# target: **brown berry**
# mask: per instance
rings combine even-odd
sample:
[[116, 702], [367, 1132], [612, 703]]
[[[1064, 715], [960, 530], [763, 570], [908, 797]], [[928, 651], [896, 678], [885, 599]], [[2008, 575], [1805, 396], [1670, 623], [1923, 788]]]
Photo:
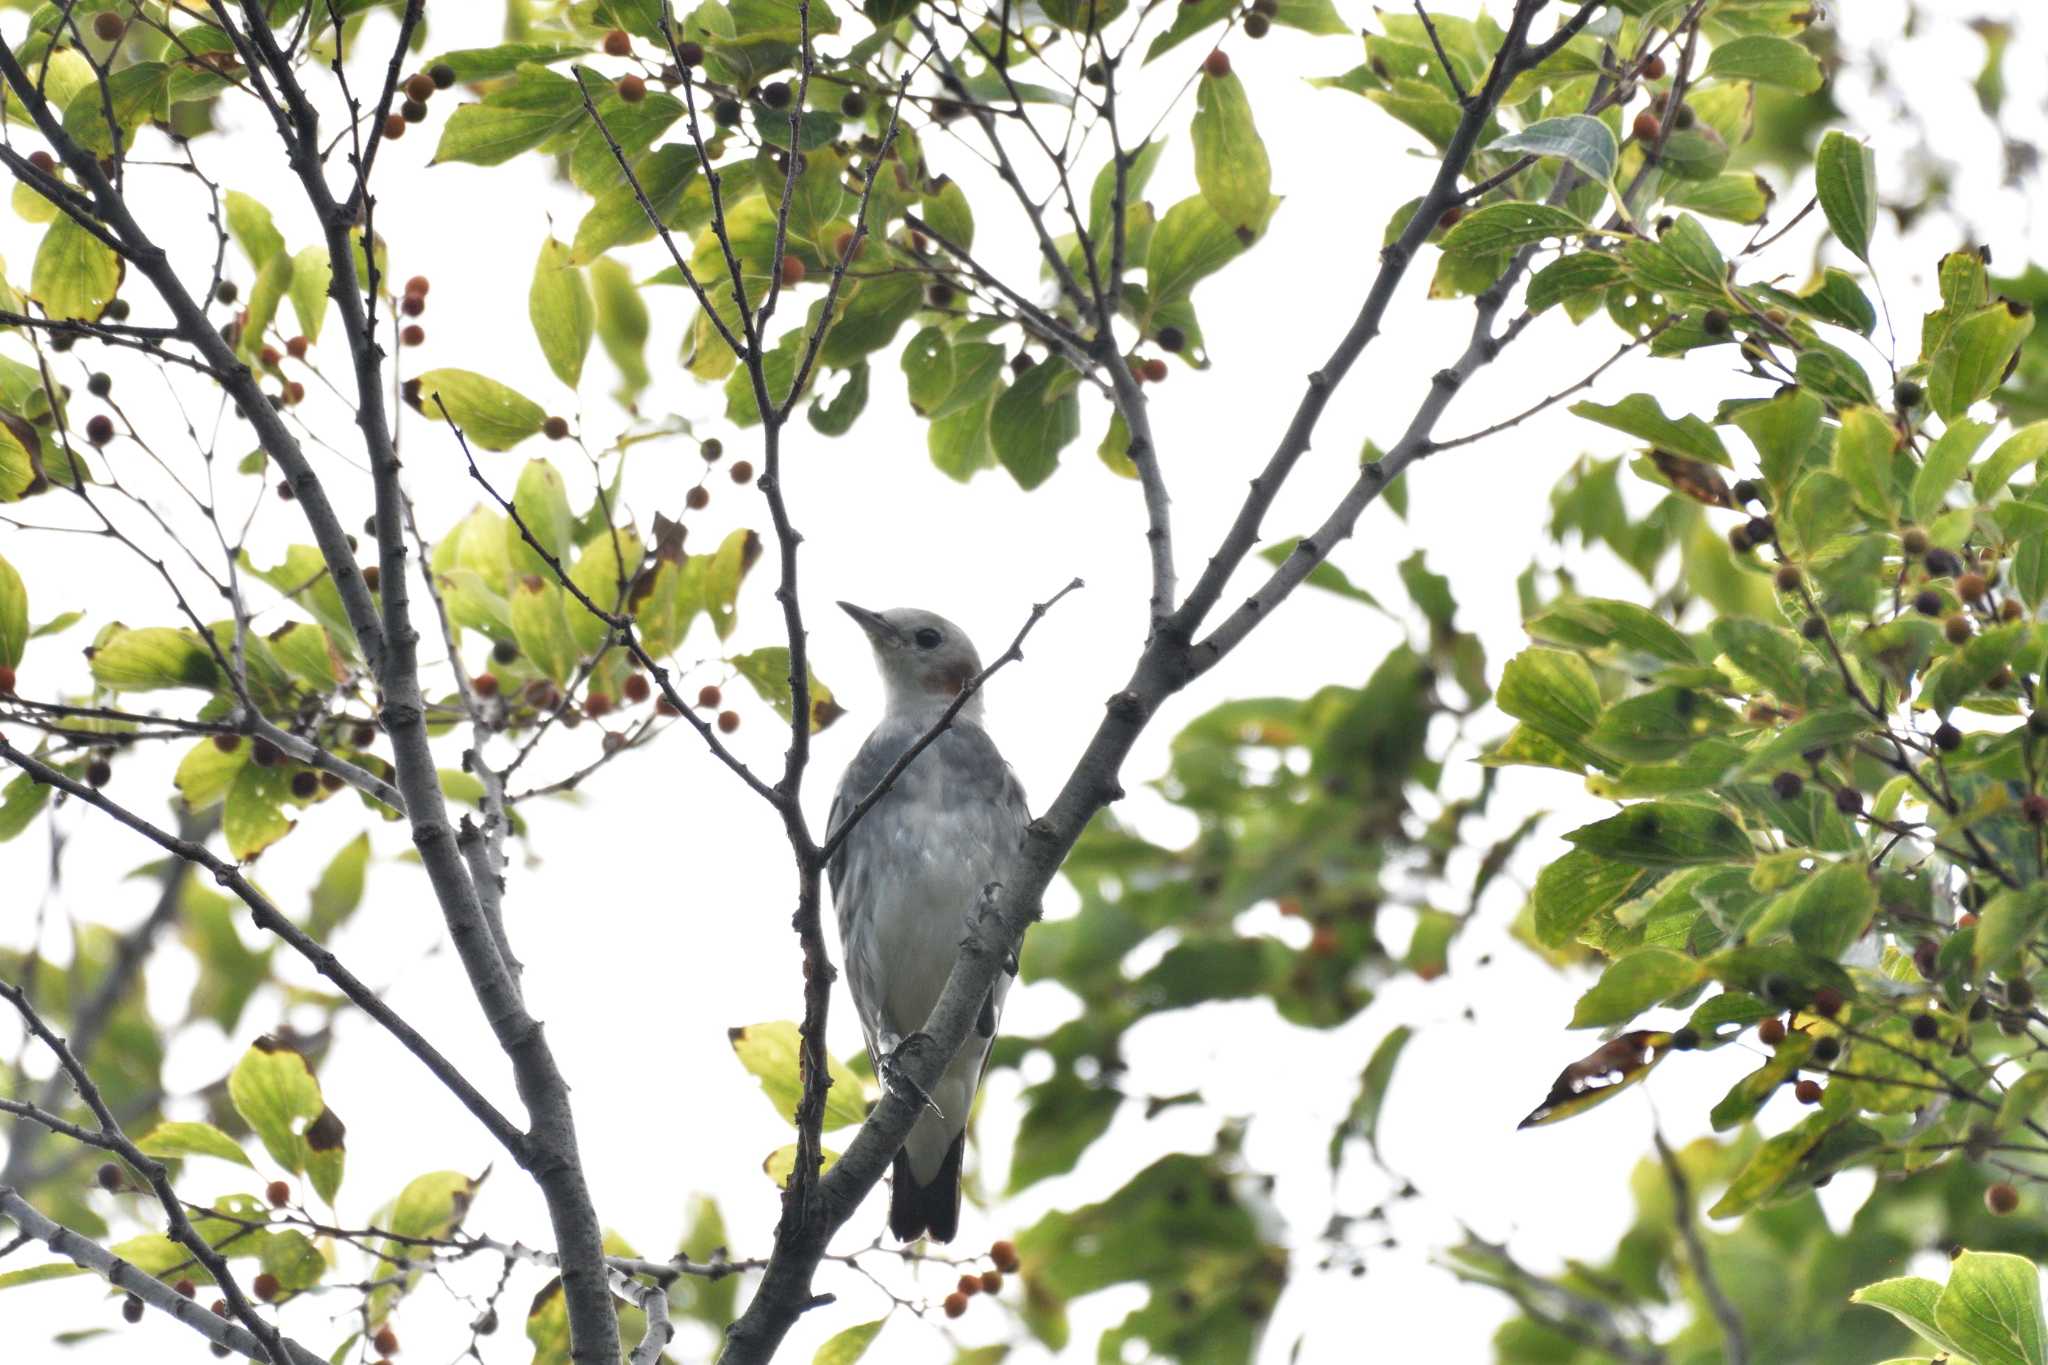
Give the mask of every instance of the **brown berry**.
[[1018, 1271], [1020, 1264], [1017, 1251], [1013, 1242], [1006, 1240], [998, 1240], [989, 1248], [989, 1256], [996, 1268], [1004, 1272], [1013, 1274]]
[[251, 761], [259, 767], [274, 767], [282, 760], [282, 755], [273, 742], [263, 738], [258, 738], [253, 741], [251, 751]]
[[733, 482], [744, 485], [753, 478], [753, 469], [750, 462], [745, 460], [739, 460], [729, 467], [729, 474]]
[[793, 287], [802, 282], [806, 274], [806, 267], [801, 259], [790, 255], [784, 255], [781, 262], [780, 270], [781, 282], [784, 287]]
[[1163, 359], [1156, 357], [1152, 357], [1142, 361], [1144, 377], [1147, 382], [1156, 383], [1162, 382], [1169, 377], [1169, 367]]
[[964, 1314], [968, 1305], [967, 1297], [958, 1291], [946, 1296], [943, 1302], [943, 1310], [948, 1318], [958, 1318]]
[[0, 664], [0, 695], [14, 695], [17, 679], [15, 669], [8, 665]]
[[126, 25], [120, 16], [110, 11], [102, 11], [94, 16], [93, 27], [95, 36], [104, 42], [114, 42], [119, 40], [125, 32]]
[[721, 690], [715, 685], [706, 685], [700, 688], [697, 699], [697, 706], [705, 708], [713, 708], [719, 706], [722, 699]]
[[1997, 1216], [2008, 1216], [2017, 1209], [2019, 1202], [2019, 1194], [2014, 1186], [2005, 1182], [1998, 1182], [1987, 1187], [1984, 1194], [1984, 1201], [1988, 1211]]
[[651, 685], [645, 675], [636, 673], [628, 676], [622, 683], [622, 694], [629, 702], [637, 704], [645, 702], [651, 694]]
[[1774, 573], [1774, 582], [1779, 591], [1788, 593], [1798, 591], [1803, 584], [1803, 576], [1797, 566], [1790, 564], [1781, 564]]
[[722, 457], [723, 451], [722, 442], [716, 437], [706, 439], [700, 443], [700, 456], [707, 462], [715, 462]]
[[1654, 81], [1662, 78], [1666, 73], [1666, 64], [1661, 56], [1653, 55], [1646, 58], [1639, 66], [1638, 70], [1642, 79]]
[[620, 78], [616, 87], [619, 98], [626, 103], [637, 103], [645, 99], [646, 87], [644, 80], [639, 75], [629, 74]]
[[373, 1345], [380, 1354], [389, 1356], [399, 1352], [399, 1341], [392, 1327], [387, 1323], [379, 1327], [373, 1338]]
[[407, 124], [402, 114], [398, 113], [392, 113], [386, 117], [383, 126], [383, 137], [387, 140], [395, 141], [403, 137]]
[[2024, 605], [2016, 598], [2009, 597], [2000, 603], [1998, 613], [1999, 619], [2003, 622], [2010, 623], [2022, 620], [2026, 614]]
[[431, 287], [430, 280], [423, 275], [415, 275], [408, 280], [405, 286], [404, 292], [407, 296], [424, 298], [430, 291]]
[[1988, 581], [1984, 575], [1976, 572], [1967, 572], [1956, 580], [1956, 592], [1964, 603], [1976, 603], [1984, 599], [1988, 589]]
[[1791, 771], [1781, 771], [1773, 777], [1771, 784], [1774, 794], [1781, 800], [1789, 801], [1797, 799], [1803, 792], [1804, 780], [1799, 773]]
[[1661, 126], [1658, 116], [1648, 108], [1639, 112], [1634, 119], [1632, 127], [1633, 134], [1639, 141], [1653, 143], [1657, 140], [1661, 130]]
[[2048, 822], [2048, 797], [2037, 793], [2029, 793], [2022, 801], [2021, 806], [2024, 817], [2028, 823], [2039, 825]]
[[1943, 624], [1943, 634], [1950, 643], [1959, 645], [1967, 642], [1973, 635], [1972, 623], [1966, 615], [1959, 612], [1948, 615]]
[[304, 360], [310, 344], [304, 335], [297, 335], [288, 341], [285, 348], [288, 355], [295, 359]]
[[603, 41], [603, 49], [606, 54], [613, 57], [625, 57], [630, 55], [632, 49], [631, 36], [623, 30], [613, 29], [605, 34]]
[[1219, 49], [1213, 51], [1203, 60], [1203, 72], [1211, 78], [1222, 79], [1231, 73], [1231, 63], [1228, 54]]
[[1812, 1012], [1821, 1016], [1831, 1018], [1838, 1014], [1845, 1002], [1843, 995], [1838, 989], [1830, 986], [1823, 986], [1816, 989], [1809, 1006]]
[[735, 712], [730, 710], [720, 711], [717, 720], [717, 725], [721, 732], [731, 733], [739, 727], [741, 717]]
[[1908, 527], [1901, 535], [1901, 551], [1904, 556], [1910, 558], [1918, 558], [1926, 553], [1930, 542], [1924, 530], [1918, 527]]
[[1913, 958], [1916, 968], [1923, 978], [1932, 980], [1936, 975], [1939, 963], [1939, 946], [1932, 940], [1923, 938], [1916, 943], [1913, 953]]
[[404, 87], [405, 93], [411, 100], [423, 103], [431, 98], [438, 88], [430, 74], [422, 72], [413, 75], [406, 80]]
[[993, 1294], [1000, 1292], [1003, 1284], [1003, 1276], [999, 1271], [991, 1270], [982, 1274], [979, 1281], [981, 1289], [986, 1293]]
[[566, 419], [560, 416], [548, 416], [543, 425], [543, 433], [549, 440], [556, 441], [566, 439], [570, 433], [570, 426]]
[[95, 446], [104, 446], [114, 438], [115, 430], [113, 420], [105, 414], [96, 414], [89, 419], [86, 429], [87, 440]]
[[230, 733], [218, 733], [213, 736], [213, 743], [217, 750], [226, 754], [232, 754], [240, 747], [241, 736]]
[[259, 363], [266, 368], [274, 368], [280, 363], [282, 355], [274, 346], [266, 345], [261, 348], [258, 355]]
[[686, 506], [692, 510], [701, 510], [709, 504], [709, 491], [701, 485], [691, 487], [687, 493], [685, 499]]
[[381, 578], [381, 571], [377, 564], [363, 566], [362, 575], [365, 586], [373, 593], [379, 591]]
[[680, 710], [669, 700], [667, 696], [663, 695], [656, 700], [655, 709], [657, 715], [665, 717], [673, 717], [681, 714]]
[[188, 1279], [182, 1279], [173, 1286], [175, 1292], [186, 1299], [191, 1300], [196, 1298], [196, 1285]]
[[303, 383], [296, 381], [288, 381], [283, 387], [281, 394], [284, 402], [289, 406], [294, 406], [304, 401], [306, 391]]
[[261, 1272], [252, 1280], [252, 1291], [259, 1300], [270, 1303], [276, 1299], [281, 1289], [280, 1282], [275, 1274], [268, 1272]]
[[1945, 752], [1953, 752], [1961, 747], [1964, 739], [1963, 733], [1953, 724], [1945, 722], [1934, 731], [1933, 740], [1937, 747]]
[[1774, 1016], [1764, 1019], [1758, 1026], [1758, 1040], [1766, 1046], [1775, 1047], [1783, 1042], [1788, 1033], [1782, 1019]]
[[497, 696], [500, 690], [500, 682], [494, 674], [485, 673], [476, 676], [471, 683], [471, 690], [478, 696], [488, 698]]
[[1263, 14], [1255, 11], [1246, 15], [1242, 22], [1243, 31], [1247, 37], [1255, 40], [1263, 38], [1270, 30], [1270, 20]]
[[428, 107], [422, 102], [408, 98], [400, 105], [400, 114], [405, 122], [415, 124], [423, 122], [428, 115]]
[[91, 760], [85, 771], [86, 784], [95, 789], [104, 787], [111, 778], [111, 764], [102, 758]]
[[1821, 1102], [1824, 1092], [1820, 1083], [1809, 1078], [1801, 1078], [1794, 1086], [1795, 1097], [1800, 1104], [1815, 1105]]
[[112, 1162], [106, 1162], [97, 1167], [96, 1178], [101, 1188], [110, 1192], [118, 1192], [125, 1188], [126, 1182], [120, 1166]]
[[979, 1293], [983, 1287], [980, 1277], [975, 1274], [962, 1274], [956, 1286], [959, 1293], [970, 1298]]
[[417, 317], [423, 314], [426, 305], [424, 296], [416, 295], [406, 295], [400, 300], [399, 309], [404, 316], [411, 317]]
[[585, 698], [584, 711], [587, 716], [594, 719], [609, 713], [613, 708], [612, 698], [606, 693], [591, 693]]
[[413, 323], [404, 327], [400, 335], [401, 344], [410, 347], [416, 347], [422, 345], [427, 337], [421, 324]]
[[1836, 809], [1844, 815], [1854, 815], [1863, 811], [1864, 801], [1862, 793], [1855, 788], [1846, 786], [1837, 789], [1834, 798]]
[[[130, 1294], [124, 1300], [122, 1310], [124, 1320], [132, 1324], [141, 1322], [145, 1312], [145, 1305], [140, 1298]], [[103, 13], [100, 18], [110, 17]]]

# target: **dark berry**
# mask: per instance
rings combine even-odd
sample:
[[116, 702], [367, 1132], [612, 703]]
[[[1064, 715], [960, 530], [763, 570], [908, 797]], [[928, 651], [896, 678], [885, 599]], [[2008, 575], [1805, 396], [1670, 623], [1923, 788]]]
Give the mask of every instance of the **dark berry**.
[[2008, 1216], [2017, 1209], [2019, 1202], [2019, 1193], [2013, 1185], [2003, 1182], [1997, 1182], [1986, 1188], [1984, 1198], [1985, 1206], [1994, 1216]]
[[1802, 1078], [1794, 1084], [1794, 1095], [1799, 1103], [1809, 1105], [1819, 1104], [1823, 1097], [1823, 1089], [1819, 1082], [1808, 1078]]
[[1864, 800], [1862, 793], [1854, 787], [1846, 787], [1837, 788], [1834, 798], [1836, 809], [1844, 815], [1857, 815], [1863, 810]]
[[543, 433], [549, 440], [556, 441], [566, 439], [570, 433], [570, 426], [565, 418], [558, 416], [548, 416], [543, 425]]
[[1801, 622], [1800, 630], [1803, 637], [1809, 641], [1817, 642], [1823, 640], [1828, 634], [1826, 621], [1820, 616], [1809, 616]]
[[1901, 550], [1903, 555], [1909, 558], [1917, 558], [1926, 553], [1930, 542], [1924, 530], [1918, 527], [1909, 527], [1901, 533]]
[[1910, 1026], [1913, 1037], [1923, 1042], [1932, 1041], [1939, 1036], [1940, 1029], [1938, 1021], [1930, 1014], [1920, 1013], [1912, 1018]]
[[842, 115], [849, 119], [863, 118], [868, 108], [866, 98], [860, 91], [849, 91], [841, 98], [840, 107]]
[[686, 506], [692, 510], [701, 510], [709, 504], [709, 491], [701, 485], [692, 487], [687, 493], [685, 499]]
[[1909, 410], [1918, 406], [1924, 398], [1924, 391], [1920, 385], [1911, 381], [1900, 381], [1894, 388], [1894, 400], [1900, 410]]
[[293, 774], [289, 788], [296, 799], [307, 800], [315, 796], [319, 787], [319, 776], [315, 771], [303, 769]]
[[1783, 1042], [1787, 1035], [1787, 1029], [1782, 1019], [1774, 1016], [1762, 1020], [1758, 1026], [1758, 1041], [1766, 1046], [1775, 1047]]
[[450, 88], [457, 82], [457, 73], [454, 67], [446, 63], [437, 63], [428, 70], [428, 75], [434, 87], [440, 91]]
[[697, 699], [698, 706], [705, 708], [713, 708], [718, 706], [722, 699], [721, 690], [715, 685], [706, 685], [701, 687]]
[[1914, 608], [1918, 613], [1928, 616], [1938, 616], [1942, 614], [1945, 604], [1940, 594], [1932, 589], [1922, 589], [1915, 597], [1913, 603]]
[[87, 440], [95, 446], [103, 446], [112, 440], [115, 434], [115, 428], [111, 417], [104, 414], [96, 414], [89, 419], [86, 428]]
[[1774, 793], [1779, 799], [1788, 801], [1796, 799], [1803, 793], [1804, 780], [1800, 774], [1790, 771], [1782, 771], [1773, 778], [1771, 785]]
[[741, 717], [735, 712], [726, 710], [720, 712], [717, 718], [717, 724], [720, 731], [726, 733], [731, 733], [739, 727]]
[[107, 397], [111, 390], [112, 382], [111, 377], [103, 372], [95, 372], [89, 378], [87, 384], [87, 392], [95, 397], [102, 398]]
[[1186, 343], [1186, 337], [1182, 329], [1172, 326], [1166, 326], [1159, 329], [1155, 337], [1156, 344], [1163, 350], [1169, 353], [1176, 353], [1182, 350]]
[[1840, 1040], [1829, 1034], [1816, 1040], [1811, 1054], [1815, 1060], [1823, 1064], [1829, 1064], [1839, 1058], [1842, 1048]]

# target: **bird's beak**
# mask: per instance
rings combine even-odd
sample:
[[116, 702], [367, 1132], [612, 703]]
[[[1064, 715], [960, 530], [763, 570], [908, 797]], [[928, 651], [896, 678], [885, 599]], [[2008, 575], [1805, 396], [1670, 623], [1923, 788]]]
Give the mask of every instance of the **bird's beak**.
[[901, 634], [881, 614], [845, 601], [840, 601], [837, 605], [858, 623], [871, 639], [880, 642], [897, 642]]

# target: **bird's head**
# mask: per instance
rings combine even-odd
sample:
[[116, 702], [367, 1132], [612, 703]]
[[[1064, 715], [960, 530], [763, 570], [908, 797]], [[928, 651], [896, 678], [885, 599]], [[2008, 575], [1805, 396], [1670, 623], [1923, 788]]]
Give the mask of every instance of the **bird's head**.
[[[982, 669], [973, 643], [958, 626], [932, 612], [906, 607], [877, 612], [842, 601], [838, 605], [861, 626], [871, 643], [885, 687], [887, 709], [893, 711], [942, 709], [949, 704]], [[967, 703], [966, 713], [978, 714], [981, 699], [978, 694]]]

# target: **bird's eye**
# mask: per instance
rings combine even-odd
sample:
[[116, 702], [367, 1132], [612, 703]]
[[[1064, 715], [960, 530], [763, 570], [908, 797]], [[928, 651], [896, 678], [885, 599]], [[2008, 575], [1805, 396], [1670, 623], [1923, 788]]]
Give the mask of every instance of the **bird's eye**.
[[934, 649], [941, 643], [943, 637], [940, 631], [934, 628], [926, 627], [916, 631], [913, 638], [916, 645], [922, 649]]

